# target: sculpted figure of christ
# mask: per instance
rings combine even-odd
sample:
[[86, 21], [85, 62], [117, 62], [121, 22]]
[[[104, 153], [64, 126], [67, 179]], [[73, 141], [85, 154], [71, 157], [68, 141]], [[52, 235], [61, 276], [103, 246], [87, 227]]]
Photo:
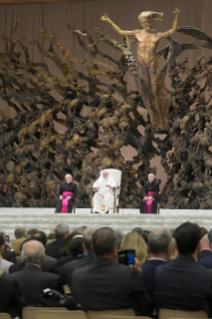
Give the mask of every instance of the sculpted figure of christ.
[[158, 59], [156, 59], [156, 51], [159, 39], [164, 37], [166, 38], [172, 35], [176, 31], [178, 24], [180, 10], [176, 8], [174, 12], [175, 16], [172, 28], [168, 31], [163, 33], [156, 33], [152, 27], [152, 23], [160, 21], [164, 18], [164, 14], [150, 11], [141, 13], [138, 17], [139, 22], [143, 28], [142, 30], [126, 31], [121, 30], [116, 24], [114, 24], [106, 14], [100, 16], [100, 19], [109, 23], [115, 31], [122, 35], [127, 36], [135, 35], [137, 42], [137, 59], [138, 81], [138, 88], [144, 105], [149, 115], [152, 126], [164, 130], [169, 129], [169, 118], [168, 114], [169, 104], [169, 92], [165, 87], [163, 82], [156, 72]]

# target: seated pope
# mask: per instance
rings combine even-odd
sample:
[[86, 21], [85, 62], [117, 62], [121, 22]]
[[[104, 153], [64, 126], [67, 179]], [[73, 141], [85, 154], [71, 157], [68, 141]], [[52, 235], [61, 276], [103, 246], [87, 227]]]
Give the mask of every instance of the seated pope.
[[61, 184], [59, 190], [59, 195], [58, 193], [59, 199], [59, 200], [57, 204], [55, 213], [72, 213], [72, 210], [74, 205], [75, 199], [77, 195], [77, 186], [76, 184], [72, 182], [72, 175], [68, 174], [64, 176], [66, 181]]
[[[114, 203], [114, 201], [113, 188], [116, 187], [116, 182], [113, 178], [109, 176], [109, 174], [106, 169], [105, 171], [101, 171], [100, 176], [93, 185], [93, 187], [96, 192], [93, 198], [93, 209], [94, 213], [109, 213], [109, 209], [113, 209]], [[106, 206], [102, 208], [102, 205]]]
[[148, 181], [149, 182], [145, 183], [143, 191], [144, 198], [142, 200], [140, 208], [140, 213], [155, 214], [157, 213], [157, 205], [159, 202], [159, 197], [158, 199], [159, 193], [159, 185], [157, 181], [155, 181], [155, 176], [153, 173], [149, 173], [151, 174], [148, 174]]

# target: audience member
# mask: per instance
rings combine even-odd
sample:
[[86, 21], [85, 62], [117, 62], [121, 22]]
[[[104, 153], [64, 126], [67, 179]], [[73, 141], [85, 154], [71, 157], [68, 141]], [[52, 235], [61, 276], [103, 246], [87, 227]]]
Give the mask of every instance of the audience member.
[[14, 235], [16, 239], [14, 247], [16, 254], [16, 259], [17, 259], [21, 256], [21, 252], [20, 248], [22, 243], [26, 240], [26, 229], [23, 227], [19, 227], [15, 229], [15, 231]]
[[208, 232], [206, 228], [204, 227], [200, 227], [201, 233], [201, 240], [207, 233], [208, 235]]
[[176, 246], [176, 240], [173, 238], [172, 237], [171, 246], [169, 259], [171, 260], [175, 260], [179, 255], [179, 253]]
[[58, 224], [56, 224], [52, 226], [50, 233], [47, 237], [47, 241], [48, 240], [56, 239], [55, 233], [55, 229], [57, 225]]
[[146, 291], [142, 279], [137, 270], [133, 267], [129, 267], [125, 265], [116, 263], [115, 261], [117, 257], [117, 238], [115, 232], [110, 228], [104, 227], [95, 231], [92, 238], [94, 254], [96, 258], [93, 263], [82, 268], [75, 270], [72, 279], [72, 293], [75, 298], [81, 305], [83, 310], [110, 310], [134, 308], [138, 315], [151, 315], [153, 304]]
[[150, 232], [151, 231], [145, 230], [143, 230], [141, 235], [144, 240], [147, 245], [148, 243], [148, 236]]
[[136, 232], [132, 232], [130, 233], [129, 233], [124, 236], [120, 246], [120, 250], [129, 249], [135, 249], [136, 254], [136, 258], [138, 259], [141, 264], [143, 264], [147, 261], [148, 257], [147, 246], [143, 238]]
[[142, 275], [145, 287], [146, 287], [147, 291], [152, 299], [153, 299], [154, 294], [155, 272], [158, 266], [159, 266], [166, 263], [169, 259], [170, 250], [171, 244], [171, 234], [168, 230], [164, 229], [160, 229], [151, 232], [148, 237], [148, 248], [150, 255], [150, 259], [145, 264], [141, 266], [142, 270]]
[[208, 236], [208, 239], [209, 243], [207, 247], [208, 247], [208, 250], [206, 250], [207, 254], [204, 258], [201, 258], [199, 259], [202, 265], [208, 268], [212, 269], [212, 253], [211, 249], [212, 245], [212, 230], [205, 236]]
[[[14, 248], [13, 248], [11, 243], [7, 243], [7, 245], [5, 242], [5, 252], [4, 254], [2, 253], [3, 258], [13, 263], [16, 263], [16, 254]], [[0, 235], [2, 235], [5, 239], [5, 232], [1, 230], [0, 231]]]
[[68, 246], [73, 237], [74, 237], [79, 234], [82, 234], [83, 232], [84, 231], [80, 228], [78, 228], [76, 229], [69, 234], [63, 241], [63, 243], [58, 255], [58, 258], [65, 257], [69, 256], [70, 254], [69, 248]]
[[142, 237], [143, 230], [144, 229], [140, 227], [136, 227], [132, 229], [132, 232], [135, 232], [141, 235]]
[[35, 233], [39, 232], [38, 231], [37, 229], [32, 229], [28, 230], [27, 234], [27, 238], [31, 238], [34, 234]]
[[[49, 256], [45, 255], [44, 258], [43, 264], [42, 264], [41, 268], [44, 272], [48, 272], [58, 274], [59, 270], [57, 264], [57, 259], [53, 258]], [[41, 231], [37, 231], [32, 237], [31, 239], [33, 240], [37, 240], [43, 244], [44, 248], [46, 248], [47, 244], [47, 238], [45, 233]], [[13, 265], [9, 268], [9, 272], [10, 274], [14, 272], [22, 270], [25, 266], [25, 263], [21, 257], [21, 262], [17, 262], [19, 263]], [[26, 240], [24, 243], [27, 241], [29, 241], [30, 240]]]
[[60, 289], [59, 282], [59, 276], [52, 274], [44, 272], [40, 269], [43, 263], [44, 259], [45, 250], [43, 245], [39, 241], [35, 240], [30, 240], [23, 244], [22, 249], [22, 258], [26, 265], [22, 270], [14, 273], [7, 276], [8, 279], [12, 280], [16, 280], [21, 291], [25, 299], [28, 306], [37, 305], [43, 293], [44, 289], [48, 288], [56, 290]]
[[208, 237], [208, 234], [207, 234], [203, 236], [201, 240], [201, 250], [199, 254], [198, 255], [198, 260], [200, 260], [210, 255], [212, 255], [211, 244]]
[[204, 268], [201, 264], [197, 262], [197, 257], [201, 248], [200, 237], [200, 229], [198, 225], [188, 222], [186, 222], [179, 226], [175, 231], [174, 235], [179, 255], [175, 260], [171, 261], [163, 266], [158, 267], [156, 271], [155, 286], [155, 292], [154, 296], [157, 310], [162, 309], [170, 309], [186, 311], [195, 311], [204, 310], [211, 318], [212, 277], [212, 272], [209, 270]]
[[13, 264], [5, 259], [4, 260], [5, 254], [5, 240], [3, 235], [0, 235], [0, 268], [5, 271], [6, 274], [10, 273], [9, 272], [9, 267]]
[[[83, 250], [84, 258], [79, 258], [68, 263], [62, 267], [61, 272], [61, 282], [67, 283], [71, 290], [73, 272], [77, 269], [84, 267], [92, 263], [94, 260], [93, 248], [92, 243], [92, 238], [94, 231], [94, 230], [90, 228], [91, 229], [88, 228], [83, 234]], [[74, 239], [71, 241], [74, 241], [75, 237]], [[70, 246], [70, 250], [71, 252], [71, 248]], [[74, 255], [73, 253], [72, 251], [72, 255]]]
[[12, 280], [8, 280], [8, 276], [2, 276], [3, 272], [4, 271], [0, 270], [0, 313], [7, 313], [13, 318], [22, 317], [22, 309], [25, 305], [25, 301], [20, 290], [18, 285], [16, 281]]
[[47, 244], [46, 253], [46, 255], [50, 256], [54, 258], [58, 258], [58, 255], [63, 243], [63, 240], [68, 236], [70, 231], [68, 226], [64, 224], [58, 224], [55, 229], [55, 232], [56, 240], [51, 242], [52, 243]]
[[116, 233], [117, 239], [117, 243], [118, 251], [120, 248], [120, 246], [124, 236], [124, 232], [122, 230], [118, 229], [116, 229], [115, 231]]

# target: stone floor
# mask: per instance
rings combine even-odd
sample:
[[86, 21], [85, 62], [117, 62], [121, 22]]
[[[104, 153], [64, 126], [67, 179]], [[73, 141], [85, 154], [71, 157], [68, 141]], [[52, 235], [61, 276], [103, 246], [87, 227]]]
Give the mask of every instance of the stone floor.
[[72, 231], [75, 227], [87, 226], [93, 227], [108, 226], [117, 229], [122, 229], [125, 233], [137, 226], [150, 230], [158, 228], [165, 227], [172, 229], [184, 222], [189, 221], [196, 223], [207, 228], [208, 230], [212, 228], [212, 210], [177, 210], [161, 209], [159, 215], [141, 215], [137, 209], [120, 209], [120, 213], [104, 215], [94, 214], [90, 214], [90, 209], [76, 209], [76, 214], [55, 214], [53, 208], [0, 208], [0, 230], [4, 230], [6, 234], [10, 235], [12, 240], [14, 237], [14, 229], [19, 226], [24, 226], [28, 230], [32, 228], [36, 228], [44, 231], [48, 234], [50, 231], [52, 225], [60, 223], [67, 223]]

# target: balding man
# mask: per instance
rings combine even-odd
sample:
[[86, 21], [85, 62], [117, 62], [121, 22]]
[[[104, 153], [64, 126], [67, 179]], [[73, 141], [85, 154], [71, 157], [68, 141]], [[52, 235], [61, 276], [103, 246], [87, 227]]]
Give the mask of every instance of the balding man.
[[165, 229], [159, 229], [151, 232], [148, 236], [148, 249], [150, 254], [150, 258], [146, 263], [141, 266], [142, 270], [142, 275], [144, 282], [144, 284], [151, 298], [153, 299], [154, 294], [155, 272], [158, 266], [164, 265], [169, 259], [170, 252], [171, 246], [171, 241], [172, 237], [170, 231]]
[[45, 250], [43, 244], [36, 240], [30, 240], [23, 244], [22, 249], [22, 258], [26, 265], [22, 270], [14, 273], [7, 276], [8, 279], [16, 281], [25, 299], [28, 306], [36, 305], [39, 301], [43, 294], [43, 290], [47, 288], [57, 290], [61, 290], [59, 283], [59, 276], [52, 274], [44, 272], [41, 269], [44, 259], [45, 254]]
[[206, 234], [206, 236], [205, 234], [201, 240], [201, 250], [199, 254], [198, 255], [198, 260], [200, 260], [210, 255], [212, 256], [211, 244], [208, 237], [208, 234]]
[[143, 316], [150, 316], [152, 312], [152, 303], [147, 293], [141, 277], [137, 269], [116, 262], [117, 256], [117, 237], [115, 231], [108, 227], [102, 227], [94, 232], [92, 239], [94, 254], [96, 258], [93, 263], [82, 268], [74, 271], [72, 278], [72, 289], [73, 295], [82, 307], [83, 311], [91, 310], [95, 311], [102, 310], [113, 310], [134, 308], [137, 314]]
[[158, 182], [155, 181], [155, 176], [153, 173], [149, 173], [148, 176], [148, 182], [144, 184], [143, 193], [144, 197], [143, 197], [140, 208], [140, 213], [155, 214], [157, 213], [157, 205], [159, 202], [158, 196], [159, 194], [159, 186]]
[[68, 174], [64, 176], [66, 181], [61, 184], [59, 190], [59, 195], [58, 193], [59, 199], [59, 200], [57, 204], [55, 213], [72, 213], [72, 210], [74, 205], [75, 199], [77, 196], [77, 186], [76, 184], [72, 182], [72, 175]]
[[[113, 208], [114, 202], [113, 188], [116, 187], [116, 181], [111, 177], [109, 177], [109, 174], [107, 170], [105, 170], [100, 173], [100, 177], [97, 180], [93, 185], [93, 187], [96, 192], [93, 198], [93, 209], [94, 213], [105, 213], [103, 212], [109, 213], [109, 210]], [[102, 205], [103, 201], [105, 206], [102, 210]]]

